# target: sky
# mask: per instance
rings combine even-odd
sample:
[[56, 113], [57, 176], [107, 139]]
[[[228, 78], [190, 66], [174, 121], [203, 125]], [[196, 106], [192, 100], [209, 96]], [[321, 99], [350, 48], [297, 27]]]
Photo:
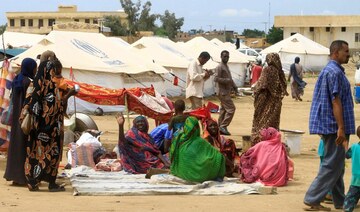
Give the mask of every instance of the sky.
[[[204, 31], [215, 30], [233, 30], [241, 34], [244, 29], [255, 29], [267, 31], [273, 24], [274, 16], [281, 15], [360, 15], [360, 0], [259, 0], [164, 0], [149, 0], [152, 4], [151, 12], [164, 15], [165, 9], [175, 14], [177, 18], [184, 17], [184, 24], [181, 30], [186, 31], [193, 29], [203, 29]], [[0, 0], [1, 4], [0, 9], [0, 25], [6, 24], [6, 17], [5, 12], [36, 11], [57, 11], [58, 5], [77, 5], [79, 11], [113, 11], [122, 10], [121, 5], [119, 0], [30, 0], [12, 1]], [[147, 1], [141, 0], [142, 4]], [[131, 0], [134, 2], [138, 0]]]

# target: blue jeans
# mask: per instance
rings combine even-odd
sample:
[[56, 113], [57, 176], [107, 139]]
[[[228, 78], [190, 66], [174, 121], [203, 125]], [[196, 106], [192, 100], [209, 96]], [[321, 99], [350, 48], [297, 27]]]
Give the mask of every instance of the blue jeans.
[[[325, 149], [322, 163], [319, 169], [319, 172], [306, 193], [304, 200], [305, 203], [313, 205], [318, 205], [325, 197], [329, 190], [332, 192], [334, 206], [337, 208], [343, 206], [345, 197], [345, 191], [343, 178], [345, 165], [345, 150], [342, 145], [336, 145], [335, 141], [337, 136], [336, 134], [331, 134], [329, 135], [323, 135]], [[349, 135], [346, 135], [347, 140], [349, 139]]]

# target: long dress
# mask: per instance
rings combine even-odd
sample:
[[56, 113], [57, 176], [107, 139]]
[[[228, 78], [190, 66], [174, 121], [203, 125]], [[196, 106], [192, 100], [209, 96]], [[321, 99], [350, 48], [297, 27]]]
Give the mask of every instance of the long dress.
[[293, 99], [300, 99], [300, 98], [304, 93], [304, 87], [306, 86], [306, 82], [303, 81], [303, 69], [301, 65], [296, 63], [295, 63], [293, 64], [292, 64], [290, 72], [291, 78], [290, 76], [291, 94]]
[[223, 179], [225, 172], [225, 157], [207, 141], [200, 137], [200, 129], [198, 121], [195, 117], [190, 116], [186, 119], [183, 132], [181, 132], [173, 139], [170, 150], [170, 158], [171, 162], [170, 173], [190, 182], [203, 182], [209, 180]]
[[24, 106], [29, 108], [34, 117], [34, 125], [32, 130], [30, 131], [29, 138], [26, 144], [27, 148], [26, 149], [27, 156], [25, 162], [25, 174], [28, 181], [29, 188], [35, 188], [43, 180], [51, 183], [55, 183], [61, 158], [63, 141], [63, 113], [64, 108], [61, 99], [60, 92], [52, 78], [55, 76], [53, 64], [52, 62], [45, 61], [40, 64], [37, 74], [34, 80], [34, 89], [33, 94], [25, 100], [29, 102]]
[[26, 141], [28, 138], [28, 136], [24, 134], [20, 126], [20, 122], [18, 120], [20, 116], [21, 110], [25, 99], [26, 91], [31, 81], [26, 76], [23, 80], [23, 87], [19, 88], [13, 87], [12, 92], [13, 116], [13, 123], [11, 129], [10, 144], [9, 142], [7, 161], [4, 177], [7, 181], [12, 181], [15, 183], [25, 185], [26, 181], [24, 169], [24, 165], [26, 156]]
[[268, 64], [268, 66], [264, 68], [259, 79], [255, 88], [254, 97], [254, 109], [255, 107], [252, 129], [252, 134], [251, 141], [253, 146], [260, 141], [260, 130], [265, 128], [272, 127], [279, 130], [281, 109], [282, 105], [282, 100], [284, 95], [288, 95], [286, 91], [286, 81], [285, 76], [282, 70], [281, 62], [278, 54], [274, 53], [267, 54], [266, 61]]

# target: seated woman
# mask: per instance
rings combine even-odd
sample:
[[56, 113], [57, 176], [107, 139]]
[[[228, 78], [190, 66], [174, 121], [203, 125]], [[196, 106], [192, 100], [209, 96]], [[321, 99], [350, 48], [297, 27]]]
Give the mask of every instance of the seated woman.
[[250, 183], [257, 181], [262, 183], [267, 186], [282, 186], [286, 185], [289, 178], [289, 162], [285, 146], [281, 141], [281, 134], [274, 128], [270, 127], [270, 128], [260, 130], [261, 141], [254, 146], [249, 149], [241, 156], [240, 160], [240, 164], [241, 178], [243, 182]]
[[156, 168], [160, 169], [169, 167], [168, 163], [163, 157], [159, 149], [155, 147], [151, 137], [148, 133], [148, 123], [145, 117], [141, 116], [136, 117], [133, 122], [133, 126], [124, 136], [124, 119], [123, 115], [120, 113], [116, 115], [119, 128], [119, 139], [118, 144], [122, 166], [125, 171], [135, 174], [142, 174], [147, 173], [148, 169], [152, 168]]
[[222, 180], [225, 174], [225, 157], [207, 141], [200, 137], [200, 127], [197, 118], [191, 116], [186, 119], [185, 124], [183, 129], [172, 141], [170, 149], [170, 161], [171, 159], [170, 173], [185, 180], [193, 182], [202, 182], [210, 180]]
[[211, 119], [207, 119], [205, 122], [204, 133], [203, 137], [206, 140], [213, 146], [221, 152], [225, 157], [226, 161], [225, 160], [226, 170], [226, 176], [231, 177], [235, 169], [234, 162], [237, 155], [236, 151], [236, 147], [234, 141], [231, 139], [226, 139], [225, 136], [221, 135], [220, 136], [220, 132], [218, 124], [215, 120]]

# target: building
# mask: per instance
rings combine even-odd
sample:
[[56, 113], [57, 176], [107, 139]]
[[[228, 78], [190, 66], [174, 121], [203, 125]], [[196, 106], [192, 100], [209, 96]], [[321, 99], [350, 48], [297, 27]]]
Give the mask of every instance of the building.
[[337, 39], [348, 41], [350, 50], [356, 51], [360, 50], [360, 15], [350, 15], [348, 16], [275, 16], [274, 21], [274, 26], [278, 28], [283, 28], [283, 35], [284, 39], [287, 38], [296, 33], [299, 33], [318, 43], [327, 47], [329, 47], [332, 41]]
[[6, 12], [7, 22], [7, 31], [18, 32], [30, 33], [37, 34], [47, 34], [54, 29], [59, 30], [78, 31], [89, 32], [102, 31], [99, 29], [103, 29], [102, 22], [104, 16], [115, 16], [119, 17], [122, 24], [127, 24], [127, 17], [126, 13], [122, 11], [106, 12], [96, 12], [94, 11], [90, 12], [78, 11], [76, 5], [64, 6], [58, 6], [58, 11], [52, 12]]

